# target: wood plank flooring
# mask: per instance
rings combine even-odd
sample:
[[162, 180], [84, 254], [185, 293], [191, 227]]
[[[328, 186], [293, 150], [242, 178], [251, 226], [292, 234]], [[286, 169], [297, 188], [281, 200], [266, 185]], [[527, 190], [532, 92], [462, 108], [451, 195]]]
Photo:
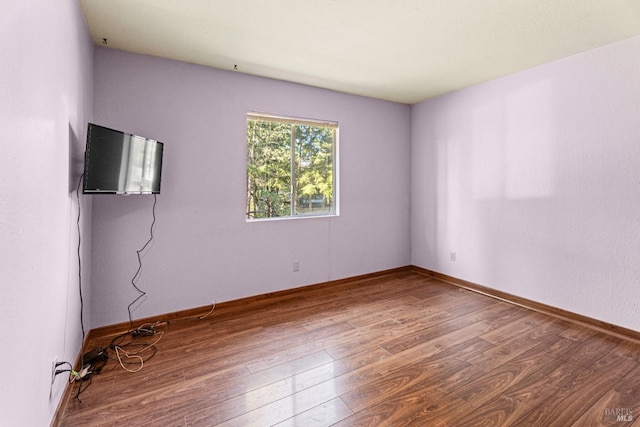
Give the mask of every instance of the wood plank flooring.
[[[240, 308], [216, 309], [207, 319], [170, 322], [157, 346], [157, 352], [138, 373], [127, 372], [112, 358], [77, 400], [76, 387], [60, 409], [59, 426], [334, 426], [640, 426], [640, 345], [447, 284], [410, 270], [349, 282], [316, 286], [257, 298]], [[107, 346], [113, 337], [96, 338], [91, 346]], [[160, 334], [141, 339], [152, 343]]]

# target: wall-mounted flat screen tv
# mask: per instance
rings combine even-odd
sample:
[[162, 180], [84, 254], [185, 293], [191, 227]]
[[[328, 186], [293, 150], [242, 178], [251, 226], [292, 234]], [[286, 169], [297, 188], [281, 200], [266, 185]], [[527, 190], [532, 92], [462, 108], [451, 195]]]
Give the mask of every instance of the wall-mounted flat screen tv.
[[87, 135], [83, 184], [83, 194], [160, 194], [163, 147], [163, 143], [154, 140], [89, 123]]

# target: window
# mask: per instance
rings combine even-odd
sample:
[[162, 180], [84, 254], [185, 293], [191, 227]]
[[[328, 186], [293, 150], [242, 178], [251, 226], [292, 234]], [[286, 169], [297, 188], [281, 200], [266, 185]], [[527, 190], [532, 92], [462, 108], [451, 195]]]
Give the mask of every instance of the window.
[[280, 217], [323, 216], [336, 214], [336, 153], [338, 126], [335, 122], [308, 120], [249, 113], [247, 117], [247, 216], [249, 220]]

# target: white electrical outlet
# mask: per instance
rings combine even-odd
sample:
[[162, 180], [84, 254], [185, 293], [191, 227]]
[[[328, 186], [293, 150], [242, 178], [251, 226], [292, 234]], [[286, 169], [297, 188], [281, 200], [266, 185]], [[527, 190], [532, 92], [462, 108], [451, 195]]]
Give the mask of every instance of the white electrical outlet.
[[456, 261], [456, 252], [450, 252], [450, 261]]
[[53, 395], [53, 387], [55, 382], [57, 366], [57, 358], [56, 356], [53, 360], [51, 367], [51, 376], [50, 391], [49, 398], [51, 401], [51, 399]]
[[300, 269], [300, 265], [299, 261], [293, 261], [292, 266], [293, 273], [294, 272], [298, 272]]

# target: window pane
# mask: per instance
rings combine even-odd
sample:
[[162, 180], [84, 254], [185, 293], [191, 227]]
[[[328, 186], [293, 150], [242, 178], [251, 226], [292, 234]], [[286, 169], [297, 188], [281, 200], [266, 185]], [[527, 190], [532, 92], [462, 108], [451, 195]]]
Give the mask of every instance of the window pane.
[[294, 130], [295, 140], [295, 151], [296, 155], [295, 164], [296, 171], [295, 175], [296, 181], [295, 214], [329, 214], [333, 212], [333, 148], [334, 132], [333, 128], [315, 127], [304, 125], [297, 125]]
[[286, 216], [290, 215], [291, 209], [291, 125], [261, 121], [248, 121], [248, 152], [247, 169], [248, 191], [248, 207], [247, 214], [249, 218], [264, 218]]

